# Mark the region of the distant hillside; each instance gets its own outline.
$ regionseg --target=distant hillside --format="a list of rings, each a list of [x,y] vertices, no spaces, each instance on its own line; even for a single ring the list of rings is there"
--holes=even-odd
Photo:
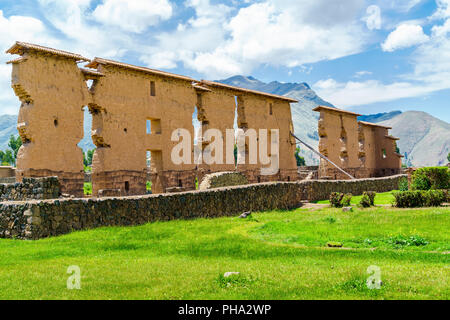
[[[16,126],[17,126],[17,116],[15,115],[0,115],[0,150],[4,150],[8,148],[8,142],[11,135],[16,135],[18,134]]]
[[[310,87],[307,83],[281,83],[276,81],[268,83],[262,82],[252,77],[239,76],[235,76],[230,78],[217,81],[226,84],[259,91],[291,97],[299,101],[299,103],[292,104],[292,114],[295,134],[301,139],[317,149],[319,141],[317,129],[317,125],[319,117],[319,113],[312,111],[316,106],[321,105],[333,107],[335,106],[319,97]],[[318,164],[318,160],[317,156],[303,146],[301,146],[302,154],[307,162],[307,164]]]
[[[392,135],[400,138],[398,145],[402,154],[406,155],[405,159],[408,164],[416,166],[430,166],[443,165],[447,164],[447,156],[450,151],[450,124],[434,117],[425,112],[409,111],[401,114],[389,120],[380,122],[380,124],[394,127],[391,131]]]
[[[377,122],[386,121],[391,119],[401,114],[403,112],[399,111],[390,111],[392,112],[374,114],[368,115],[363,115],[359,117],[358,118],[359,121],[363,121],[377,123]]]

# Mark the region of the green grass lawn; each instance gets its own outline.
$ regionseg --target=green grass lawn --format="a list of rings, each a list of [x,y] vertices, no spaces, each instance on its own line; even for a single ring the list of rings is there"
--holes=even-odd
[[[375,198],[375,205],[390,205],[393,203],[394,199],[393,192],[396,192],[394,191],[390,192],[384,193],[378,193]],[[353,196],[352,199],[351,204],[354,205],[358,205],[361,200],[362,196]],[[322,204],[330,204],[330,200],[322,200],[324,201],[319,201],[315,203]]]
[[[64,236],[36,241],[0,240],[0,299],[450,299],[450,258],[448,254],[450,250],[450,208],[398,209],[379,207],[346,213],[338,209],[325,208],[320,210],[304,209],[258,213],[247,219],[225,218],[184,221],[159,222],[136,227],[106,228],[73,233]],[[366,288],[367,268],[373,264],[380,268],[383,285],[379,291]],[[81,267],[81,290],[66,289],[67,269],[71,264]],[[328,241],[341,242],[344,248],[326,248]],[[224,272],[240,272],[240,276],[229,279],[223,277]]]

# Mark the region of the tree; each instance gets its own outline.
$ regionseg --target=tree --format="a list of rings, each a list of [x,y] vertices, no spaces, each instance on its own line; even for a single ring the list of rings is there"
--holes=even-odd
[[[11,150],[7,150],[4,152],[0,150],[0,164],[8,166],[9,165],[14,165],[15,160],[14,157],[14,156]]]
[[[20,136],[15,137],[14,135],[11,135],[8,144],[9,148],[10,147],[14,154],[14,163],[17,158],[17,155],[19,150],[22,145],[22,141]]]
[[[447,157],[447,159],[450,163],[450,152]]]
[[[92,165],[92,161],[95,150],[96,149],[91,149],[93,150],[89,150],[84,154],[84,158],[83,161],[85,166],[88,167]]]
[[[306,166],[305,158],[300,156],[300,151],[301,151],[300,147],[297,147],[295,151],[295,156],[297,164],[297,166]]]
[[[14,135],[11,135],[9,140],[8,145],[11,149],[7,149],[6,151],[1,151],[0,149],[0,164],[3,165],[15,165],[17,157],[18,152],[22,144],[22,140],[21,140],[20,136],[15,137]]]

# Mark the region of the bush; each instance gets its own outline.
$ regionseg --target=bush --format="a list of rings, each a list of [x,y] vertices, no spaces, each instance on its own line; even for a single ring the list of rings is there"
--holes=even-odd
[[[446,201],[447,196],[445,192],[441,190],[430,190],[426,191],[416,190],[411,191],[403,191],[394,193],[394,206],[401,208],[410,208],[430,206],[431,207],[439,206]]]
[[[353,195],[349,193],[349,194],[344,195],[342,199],[341,204],[344,207],[349,207],[351,204],[351,202]]]
[[[406,178],[402,178],[401,180],[400,178],[399,185],[399,190],[402,191],[408,191],[409,189],[408,179]]]
[[[375,199],[376,195],[376,192],[372,191],[368,191],[368,192],[363,193],[366,194],[367,194],[368,198],[369,197],[371,207],[372,206],[374,206]]]
[[[421,168],[415,171],[412,176],[412,181],[411,186],[412,190],[427,190],[450,189],[450,169],[446,167],[429,167],[427,168]]]
[[[333,192],[330,196],[330,202],[331,206],[337,208],[341,208],[342,206],[342,201],[344,197],[344,195],[343,193]]]
[[[437,207],[441,205],[442,203],[446,202],[447,195],[441,190],[430,190],[427,192],[423,192],[424,201],[424,205],[428,207]]]
[[[345,194],[337,192],[333,192],[330,196],[330,203],[332,207],[339,208],[350,206],[353,195],[349,193],[350,194]]]
[[[371,207],[371,200],[369,196],[365,191],[362,197],[360,202],[360,206],[364,208],[368,208]]]

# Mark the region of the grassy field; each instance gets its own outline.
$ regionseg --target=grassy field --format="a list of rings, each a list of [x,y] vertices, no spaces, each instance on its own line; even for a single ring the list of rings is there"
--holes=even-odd
[[[376,195],[375,200],[375,205],[390,205],[393,203],[394,199],[393,192],[388,192],[386,193],[380,193]],[[351,204],[354,205],[358,205],[361,200],[362,196],[353,196],[352,199]],[[330,204],[330,200],[325,200],[321,201],[316,202],[319,204]]]
[[[450,256],[450,212],[450,208],[402,209],[380,207],[345,213],[338,209],[298,209],[290,211],[277,211],[253,214],[249,219],[227,218],[161,222],[136,227],[108,228],[79,232],[55,238],[34,241],[0,240],[0,299],[450,299]],[[380,267],[382,284],[381,290],[371,290],[366,287],[367,268],[372,265]],[[81,270],[81,290],[66,289],[67,267],[77,265]],[[326,248],[329,241],[342,243],[343,248]],[[240,272],[239,276],[223,278],[224,272]]]

